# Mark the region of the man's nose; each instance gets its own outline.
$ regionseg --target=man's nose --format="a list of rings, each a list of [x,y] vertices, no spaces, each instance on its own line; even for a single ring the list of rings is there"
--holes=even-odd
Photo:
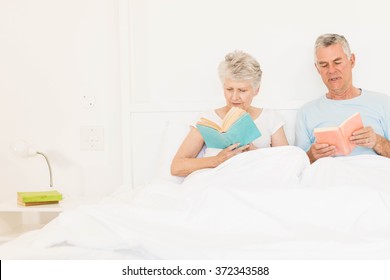
[[[328,72],[331,73],[335,72],[336,71],[336,67],[332,64],[329,64]]]

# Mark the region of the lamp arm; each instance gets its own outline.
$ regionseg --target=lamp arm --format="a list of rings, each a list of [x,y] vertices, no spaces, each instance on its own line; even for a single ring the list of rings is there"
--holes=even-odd
[[[45,159],[47,163],[49,169],[50,181],[50,187],[53,187],[52,173],[51,166],[48,159],[45,154],[44,154],[41,152],[35,152],[38,154],[42,155]]]

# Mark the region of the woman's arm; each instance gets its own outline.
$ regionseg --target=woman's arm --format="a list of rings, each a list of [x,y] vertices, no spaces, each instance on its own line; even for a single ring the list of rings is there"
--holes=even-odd
[[[175,176],[186,176],[197,170],[205,168],[212,168],[216,167],[228,159],[242,152],[249,147],[248,145],[237,148],[238,144],[234,144],[221,151],[218,155],[210,157],[200,158],[196,158],[199,153],[204,145],[204,141],[200,133],[196,128],[192,127],[189,133],[182,143],[172,161],[171,168],[171,174]]]
[[[283,127],[280,127],[273,135],[272,133],[271,140],[271,145],[272,147],[281,146],[289,145],[289,144],[286,137]]]

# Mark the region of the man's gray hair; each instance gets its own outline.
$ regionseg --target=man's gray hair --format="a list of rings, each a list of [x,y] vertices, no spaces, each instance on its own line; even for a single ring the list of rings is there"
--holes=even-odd
[[[218,71],[221,82],[224,83],[225,79],[231,79],[237,81],[250,81],[252,85],[253,89],[258,89],[260,85],[262,73],[260,66],[257,60],[250,55],[242,51],[236,51],[229,53],[225,56],[225,60],[221,62],[218,68]]]
[[[314,51],[315,63],[317,59],[316,55],[318,48],[327,47],[336,44],[341,44],[342,48],[348,59],[350,59],[351,55],[351,51],[348,42],[344,36],[343,35],[335,34],[324,34],[320,36],[316,39]]]

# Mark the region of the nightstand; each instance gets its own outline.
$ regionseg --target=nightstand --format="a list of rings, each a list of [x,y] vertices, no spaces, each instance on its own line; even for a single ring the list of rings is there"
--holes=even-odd
[[[8,201],[0,203],[0,244],[7,242],[25,232],[41,228],[60,214],[61,212],[78,207],[80,205],[84,205],[98,202],[100,200],[96,198],[66,197],[57,204],[30,206],[22,206],[17,204],[16,200]]]

